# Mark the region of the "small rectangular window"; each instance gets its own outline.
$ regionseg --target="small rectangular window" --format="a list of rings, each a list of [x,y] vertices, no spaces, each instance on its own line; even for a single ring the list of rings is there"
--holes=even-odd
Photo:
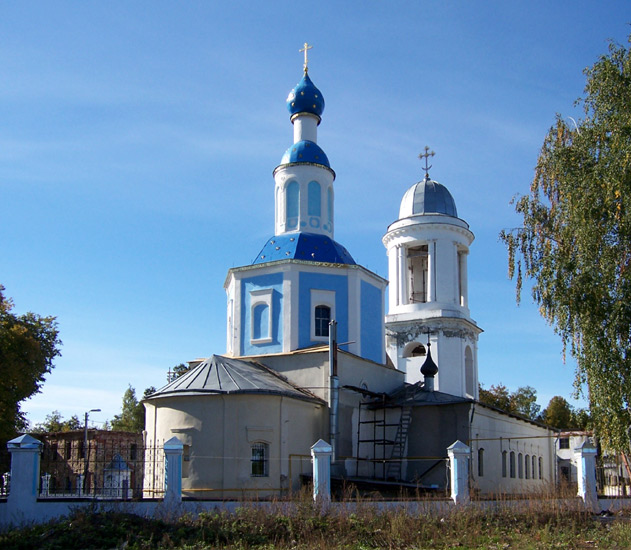
[[[331,308],[324,305],[320,305],[315,307],[315,335],[321,337],[329,337],[329,324],[331,320]]]
[[[569,438],[565,437],[559,439],[559,448],[562,449],[569,449],[570,447],[570,442]]]
[[[183,450],[182,477],[185,478],[189,477],[190,468],[191,454],[191,446],[187,444],[183,445]]]
[[[268,446],[264,443],[256,443],[252,445],[251,452],[251,476],[256,477],[268,477]]]

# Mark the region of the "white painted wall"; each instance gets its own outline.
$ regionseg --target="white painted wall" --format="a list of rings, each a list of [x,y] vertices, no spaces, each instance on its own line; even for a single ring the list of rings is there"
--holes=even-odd
[[[473,487],[484,494],[525,494],[553,488],[556,482],[556,461],[555,446],[557,433],[553,430],[495,410],[477,403],[474,407],[470,439],[472,461],[471,468]],[[532,465],[529,469],[529,478],[526,478],[525,457],[528,456],[531,461],[533,454],[537,459],[537,469],[535,479],[532,478]],[[484,464],[482,477],[478,472],[479,449],[484,449]],[[510,452],[515,452],[515,476],[510,476]],[[507,470],[504,478],[502,467],[502,452],[507,452]],[[519,475],[518,461],[520,453],[524,461],[522,476]],[[541,457],[543,466],[541,478],[539,480],[539,457]]]

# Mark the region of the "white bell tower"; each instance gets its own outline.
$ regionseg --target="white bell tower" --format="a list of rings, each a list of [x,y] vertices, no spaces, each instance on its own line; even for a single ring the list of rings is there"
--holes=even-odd
[[[426,147],[420,158],[425,159],[425,178],[407,190],[402,199],[398,220],[389,226],[383,242],[387,250],[389,277],[389,312],[386,316],[386,350],[395,367],[405,372],[408,384],[424,380],[420,370],[426,356],[428,338],[432,345],[432,353],[439,370],[434,383],[434,390],[464,397],[478,399],[477,342],[481,330],[470,316],[468,305],[467,258],[474,236],[466,222],[458,217],[455,202],[447,188],[429,177],[428,157],[435,155]]]

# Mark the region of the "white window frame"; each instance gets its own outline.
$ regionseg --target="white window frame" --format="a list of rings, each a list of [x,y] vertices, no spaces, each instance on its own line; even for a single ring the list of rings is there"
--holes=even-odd
[[[260,344],[269,343],[273,341],[272,334],[272,301],[273,289],[263,289],[261,290],[255,290],[250,292],[250,340],[251,344]],[[257,305],[267,305],[268,309],[268,333],[266,337],[255,339],[254,336],[254,324],[255,320],[254,311]]]
[[[332,321],[336,319],[335,310],[335,291],[311,289],[310,326],[310,336],[312,341],[324,342],[328,342],[329,338],[328,336],[316,336],[315,309],[318,306],[326,306],[330,308],[331,315],[330,320]]]

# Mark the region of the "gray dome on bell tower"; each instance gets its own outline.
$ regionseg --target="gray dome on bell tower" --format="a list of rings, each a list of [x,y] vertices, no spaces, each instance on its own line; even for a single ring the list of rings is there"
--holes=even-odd
[[[402,199],[399,214],[399,219],[405,218],[418,215],[433,214],[440,214],[454,217],[458,217],[455,201],[447,188],[443,185],[431,179],[427,175],[423,180],[415,184],[407,190]]]

